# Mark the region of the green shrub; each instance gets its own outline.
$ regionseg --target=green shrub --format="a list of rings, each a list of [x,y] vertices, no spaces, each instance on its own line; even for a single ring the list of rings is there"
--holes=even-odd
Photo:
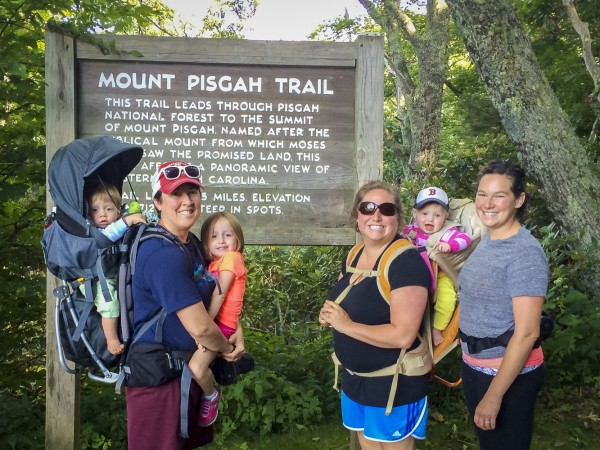
[[[322,416],[319,399],[314,390],[305,388],[305,386],[296,384],[287,379],[282,375],[268,369],[260,368],[248,374],[236,384],[224,390],[225,394],[221,406],[219,432],[220,439],[226,439],[230,431],[236,429],[250,436],[255,435],[263,436],[275,432],[283,432],[292,427],[313,423],[320,420]]]
[[[305,427],[318,423],[325,417],[339,416],[339,395],[333,388],[333,365],[330,358],[331,348],[330,330],[320,330],[315,324],[303,330],[290,331],[287,337],[265,333],[248,332],[246,338],[248,347],[255,359],[256,367],[254,371],[243,376],[236,385],[224,388],[221,410],[217,424],[219,441],[225,440],[234,431],[248,437],[286,431],[294,428]]]
[[[5,449],[40,449],[44,448],[44,427],[45,419],[43,406],[32,400],[28,395],[24,394],[17,396],[10,396],[5,393],[0,392],[0,423],[0,448]]]
[[[286,333],[286,329],[296,324],[315,323],[319,309],[327,297],[328,291],[339,275],[343,256],[347,250],[343,247],[305,246],[284,247],[280,246],[253,246],[247,248],[245,259],[248,273],[242,321],[245,326],[277,335]]]
[[[584,384],[600,390],[600,375],[597,370],[600,365],[600,348],[595,340],[600,336],[600,298],[590,298],[582,281],[590,276],[589,258],[593,257],[593,250],[582,248],[581,241],[577,236],[564,236],[553,223],[536,231],[550,264],[550,285],[544,308],[554,318],[555,326],[553,334],[544,344],[544,352],[548,367],[548,380],[556,395],[561,396],[562,389]]]
[[[116,394],[114,385],[101,384],[90,380],[86,377],[82,377],[81,409],[81,449],[117,449],[127,450],[127,428],[125,394]]]

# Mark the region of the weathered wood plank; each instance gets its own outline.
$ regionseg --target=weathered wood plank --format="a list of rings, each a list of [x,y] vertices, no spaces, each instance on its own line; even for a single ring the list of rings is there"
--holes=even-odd
[[[281,245],[290,245],[290,243],[302,242],[302,245],[353,245],[356,243],[354,230],[346,228],[312,228],[308,229],[300,227],[288,226],[282,227],[269,227],[265,226],[255,227],[243,227],[245,242],[248,245]],[[200,231],[199,226],[193,230],[198,235]]]
[[[114,43],[115,51],[104,55],[97,46],[83,42],[77,42],[76,58],[81,59],[116,59],[126,61],[140,60],[140,56],[134,52],[142,53],[144,59],[166,62],[181,62],[211,64],[216,63],[243,65],[244,64],[258,65],[289,66],[354,67],[357,58],[355,43],[311,42],[259,41],[231,39],[187,38],[166,38],[145,36],[126,36],[109,35],[100,37],[106,45]]]
[[[358,50],[356,73],[355,115],[356,157],[357,184],[359,187],[367,181],[383,178],[383,126],[384,70],[383,37],[377,34],[359,35],[356,42]]]
[[[368,181],[383,178],[383,126],[384,70],[383,37],[379,35],[370,34],[359,36],[356,42],[357,50],[355,109],[356,176],[358,188]],[[356,431],[350,431],[350,450],[360,450],[360,445]],[[355,242],[360,241],[360,234],[354,233]]]
[[[80,381],[79,377],[68,374],[60,367],[55,334],[55,302],[52,290],[57,284],[57,280],[48,271],[46,294],[47,301],[46,338],[46,412],[45,447],[51,450],[61,450],[76,449],[80,448],[79,435],[80,411],[79,407]],[[65,36],[48,33],[46,39],[46,168],[52,156],[59,147],[76,138],[75,121],[75,79],[74,64],[75,56],[73,39]],[[49,213],[52,206],[51,196],[47,194],[46,202]]]

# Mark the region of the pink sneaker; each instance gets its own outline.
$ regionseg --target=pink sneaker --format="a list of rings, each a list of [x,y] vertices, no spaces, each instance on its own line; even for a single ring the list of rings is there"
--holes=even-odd
[[[201,407],[199,419],[199,425],[204,428],[213,424],[217,418],[218,414],[218,406],[220,401],[221,395],[221,390],[217,387],[215,387],[216,395],[212,400],[208,400],[202,397],[201,403]]]

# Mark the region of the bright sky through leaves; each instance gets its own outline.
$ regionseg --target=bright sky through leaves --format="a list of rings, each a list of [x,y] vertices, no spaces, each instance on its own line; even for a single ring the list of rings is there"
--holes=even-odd
[[[260,0],[256,15],[249,21],[245,33],[247,39],[272,40],[306,40],[308,35],[322,22],[343,15],[347,9],[349,16],[353,17],[366,14],[364,9],[357,0]],[[199,23],[212,0],[163,0],[164,3],[182,15],[184,19],[194,23]]]

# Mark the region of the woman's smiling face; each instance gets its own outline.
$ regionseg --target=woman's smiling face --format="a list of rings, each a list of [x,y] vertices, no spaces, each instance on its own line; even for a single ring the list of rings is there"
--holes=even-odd
[[[186,183],[178,187],[170,194],[162,194],[159,202],[155,200],[155,207],[160,213],[160,224],[169,231],[184,240],[192,227],[196,222],[200,216],[201,194],[199,187],[190,183]]]
[[[511,179],[505,175],[499,174],[488,174],[483,176],[480,180],[476,196],[476,207],[478,215],[483,224],[489,229],[492,238],[503,238],[510,234],[512,228],[519,224],[517,217],[518,208],[522,206],[526,195],[523,193],[517,198],[511,190]]]
[[[358,229],[361,234],[364,241],[367,242],[385,244],[392,241],[398,232],[399,225],[397,215],[389,216],[383,216],[378,208],[372,215],[364,215],[359,210],[357,221]],[[383,189],[372,189],[363,196],[361,202],[372,202],[378,205],[385,203],[394,203],[394,198],[392,194]]]

